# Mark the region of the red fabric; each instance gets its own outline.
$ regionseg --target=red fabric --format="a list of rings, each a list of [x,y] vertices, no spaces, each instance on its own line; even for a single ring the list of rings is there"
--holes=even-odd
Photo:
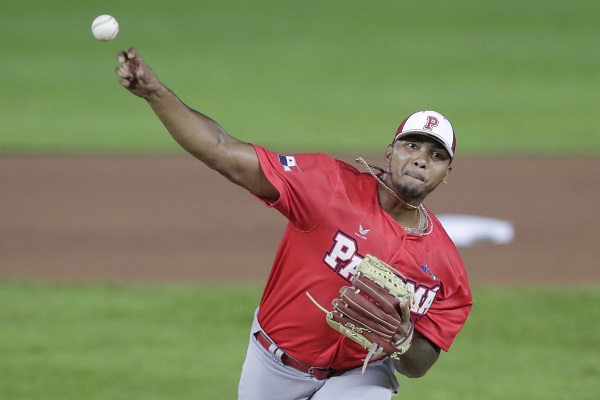
[[[293,357],[307,364],[320,367],[341,370],[361,366],[367,351],[331,328],[326,322],[324,312],[314,305],[307,296],[306,291],[328,310],[332,309],[331,303],[342,286],[348,286],[359,262],[367,254],[371,254],[397,269],[414,286],[418,301],[411,311],[416,329],[445,351],[449,349],[454,338],[465,322],[471,309],[472,299],[463,263],[454,245],[435,217],[430,213],[435,228],[428,237],[409,234],[381,208],[378,201],[377,182],[368,173],[361,173],[354,167],[323,154],[279,155],[259,146],[254,146],[267,179],[280,191],[280,198],[273,204],[264,203],[276,209],[287,218],[289,222],[278,249],[260,304],[258,318],[263,328],[276,344]]]

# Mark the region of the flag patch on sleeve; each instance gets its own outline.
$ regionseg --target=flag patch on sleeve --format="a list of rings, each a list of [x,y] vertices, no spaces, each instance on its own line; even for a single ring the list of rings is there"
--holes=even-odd
[[[284,171],[288,172],[292,172],[292,168],[296,168],[298,171],[302,172],[297,164],[296,160],[294,156],[284,155],[278,155],[279,160],[280,162],[283,166]]]

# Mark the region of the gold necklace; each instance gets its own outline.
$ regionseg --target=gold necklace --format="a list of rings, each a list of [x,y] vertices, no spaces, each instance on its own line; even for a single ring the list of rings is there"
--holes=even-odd
[[[429,235],[433,230],[433,223],[429,215],[424,207],[420,204],[419,217],[419,225],[415,228],[403,227],[406,232],[423,236]],[[423,233],[428,226],[429,226],[429,230]]]

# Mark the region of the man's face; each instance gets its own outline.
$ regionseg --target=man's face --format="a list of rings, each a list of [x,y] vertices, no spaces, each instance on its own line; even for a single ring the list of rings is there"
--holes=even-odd
[[[390,178],[394,189],[401,197],[407,201],[417,200],[421,201],[438,186],[441,182],[446,180],[452,168],[450,155],[442,144],[438,141],[425,135],[416,134],[401,138],[387,148],[385,156]]]

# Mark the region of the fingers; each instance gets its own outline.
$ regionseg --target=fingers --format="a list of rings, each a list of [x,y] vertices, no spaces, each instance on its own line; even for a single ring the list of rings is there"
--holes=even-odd
[[[117,56],[119,62],[122,63],[130,59],[139,59],[141,58],[137,49],[133,47],[132,47],[125,51],[120,51]]]
[[[132,78],[133,74],[129,65],[125,63],[122,63],[115,68],[115,71],[119,77],[123,79],[127,79]]]
[[[399,328],[382,320],[375,319],[370,315],[348,306],[341,301],[334,303],[334,311],[332,315],[333,319],[339,322],[343,321],[347,319],[353,321],[354,325],[365,328],[370,331],[390,340]]]
[[[400,315],[396,313],[391,314],[386,312],[386,310],[381,308],[361,294],[358,293],[350,288],[343,287],[340,291],[341,299],[346,307],[344,309],[352,308],[363,314],[375,322],[393,331],[397,330],[401,322]]]
[[[397,332],[400,337],[408,338],[411,334],[414,326],[412,320],[410,312],[410,305],[405,302],[401,301],[400,304],[401,324]]]
[[[131,48],[126,51],[120,51],[117,55],[117,59],[119,64],[115,69],[116,74],[119,76],[119,83],[126,88],[132,88],[138,85],[139,81],[143,81],[144,73],[142,66],[143,62],[138,52],[135,48]]]
[[[139,53],[137,49],[134,47],[132,47],[128,49],[127,54],[129,58],[135,58],[139,59],[141,58]]]
[[[117,59],[119,63],[124,63],[127,59],[127,53],[124,51],[120,51],[117,55]]]
[[[115,71],[122,81],[124,79],[129,79],[133,77],[133,73],[132,62],[128,55],[124,50],[118,53],[117,57],[119,64],[115,69]]]
[[[412,320],[411,319],[411,315],[410,310],[411,306],[405,302],[401,301],[400,304],[400,306],[401,318],[403,322]]]
[[[127,88],[129,88],[131,85],[131,81],[129,79],[121,78],[120,80],[119,78],[119,83],[123,86]]]
[[[389,292],[381,287],[373,281],[362,276],[354,282],[354,286],[372,299],[389,314],[398,314],[397,307],[398,301],[395,297],[390,295]]]
[[[352,326],[355,331],[362,333],[366,331],[374,333],[387,340],[391,340],[395,333],[395,329],[390,329],[386,326],[382,326],[368,316],[346,306],[342,303],[333,304],[335,312],[332,313],[332,319],[348,327]]]
[[[143,66],[145,66],[144,62],[141,57],[137,49],[132,47],[127,52],[125,55],[129,65],[131,66],[131,70],[134,76],[139,80],[144,80],[144,70]]]

